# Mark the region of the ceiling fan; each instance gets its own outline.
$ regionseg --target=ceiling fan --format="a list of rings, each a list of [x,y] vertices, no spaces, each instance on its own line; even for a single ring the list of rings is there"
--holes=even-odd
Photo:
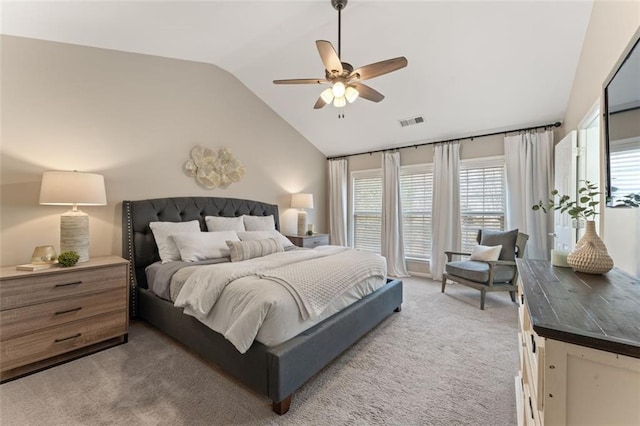
[[[274,80],[273,84],[319,84],[330,83],[332,87],[325,89],[314,105],[314,109],[319,109],[330,103],[339,108],[344,107],[348,102],[352,103],[359,97],[375,102],[381,102],[384,98],[383,94],[360,82],[398,70],[407,66],[408,60],[403,56],[374,63],[354,69],[352,65],[341,60],[341,12],[346,6],[348,0],[331,0],[332,7],[338,11],[338,50],[337,54],[331,42],[324,40],[317,40],[316,45],[325,68],[325,78],[312,79],[296,79]]]

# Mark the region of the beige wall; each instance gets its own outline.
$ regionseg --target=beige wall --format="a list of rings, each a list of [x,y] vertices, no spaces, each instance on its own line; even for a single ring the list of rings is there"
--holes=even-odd
[[[602,86],[604,82],[640,25],[640,1],[613,1],[595,0],[568,105],[564,122],[564,131],[568,132],[577,128],[580,121],[588,112],[590,108],[602,94]],[[603,217],[601,233],[616,266],[640,276],[640,209],[619,209],[603,208]],[[600,188],[604,188],[604,173],[601,174]],[[600,167],[604,170],[604,162]]]
[[[59,217],[67,208],[38,205],[41,175],[44,170],[78,170],[103,174],[106,182],[108,206],[83,208],[90,216],[91,256],[121,253],[121,200],[140,199],[171,196],[212,196],[254,199],[280,205],[282,232],[295,232],[296,212],[289,208],[289,193],[305,191],[315,194],[315,208],[309,211],[309,220],[321,232],[326,232],[327,166],[323,155],[232,75],[213,65],[7,36],[1,36],[1,127],[1,265],[29,262],[34,246],[52,243],[59,250]],[[188,159],[191,148],[198,144],[217,149],[227,146],[248,170],[243,180],[224,189],[205,190],[182,172],[182,164]]]

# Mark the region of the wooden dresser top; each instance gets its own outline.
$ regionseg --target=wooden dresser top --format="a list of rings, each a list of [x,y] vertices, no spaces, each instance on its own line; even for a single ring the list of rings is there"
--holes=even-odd
[[[594,275],[574,272],[569,268],[553,267],[549,261],[521,259],[516,259],[523,286],[525,302],[530,313],[533,328],[539,336],[633,357],[640,358],[640,279],[616,268],[603,275]]]

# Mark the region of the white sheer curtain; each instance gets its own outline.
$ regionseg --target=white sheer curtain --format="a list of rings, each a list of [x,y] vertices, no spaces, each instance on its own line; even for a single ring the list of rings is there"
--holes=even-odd
[[[449,142],[451,143],[438,144],[434,145],[434,160],[432,209],[432,240],[430,270],[433,279],[441,281],[446,261],[445,250],[459,251],[461,245],[460,200],[459,177],[459,142]]]
[[[549,236],[553,226],[553,214],[545,214],[540,211],[533,211],[532,206],[541,200],[545,201],[550,198],[550,193],[553,189],[553,133],[550,129],[542,133],[528,132],[513,136],[505,136],[504,140],[507,190],[507,204],[506,225],[507,229],[518,229],[529,236],[526,248],[526,254],[528,258],[537,259],[550,259]]]
[[[328,164],[329,172],[329,213],[330,241],[331,245],[347,246],[347,158],[329,160]]]
[[[383,192],[382,236],[381,253],[387,259],[387,273],[392,276],[399,277],[404,277],[409,276],[405,265],[402,226],[402,215],[400,191],[400,154],[397,152],[383,152]]]

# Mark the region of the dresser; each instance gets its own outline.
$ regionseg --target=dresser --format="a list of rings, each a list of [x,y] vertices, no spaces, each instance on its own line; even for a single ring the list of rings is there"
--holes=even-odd
[[[519,425],[608,425],[613,424],[640,425],[640,279],[615,268],[604,276],[576,273],[568,268],[553,267],[548,261],[517,259],[519,274],[519,324],[518,343],[520,364],[515,382]]]
[[[287,236],[288,239],[295,245],[299,247],[312,248],[317,246],[328,245],[329,243],[329,234],[314,234],[309,236],[307,235],[299,235]]]
[[[127,341],[128,323],[128,261],[116,256],[94,258],[67,268],[57,266],[47,269],[35,271],[17,271],[14,265],[0,269],[0,379],[4,381],[119,344]]]

